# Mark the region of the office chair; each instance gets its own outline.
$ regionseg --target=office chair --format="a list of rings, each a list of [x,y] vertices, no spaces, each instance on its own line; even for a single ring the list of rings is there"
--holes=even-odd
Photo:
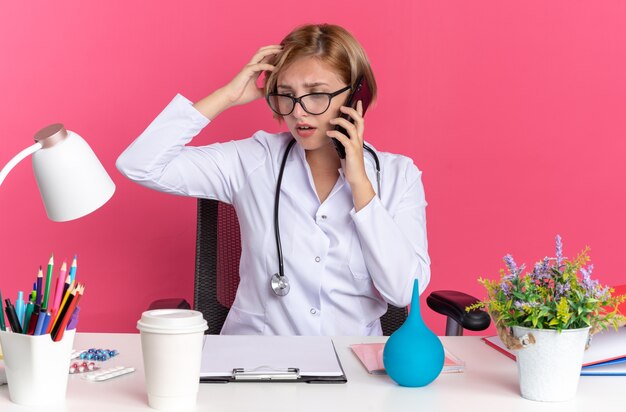
[[[234,299],[239,282],[239,266],[241,247],[239,225],[235,210],[232,206],[215,200],[205,199],[198,199],[197,208],[196,257],[195,273],[194,309],[202,312],[208,324],[208,334],[219,334]],[[466,313],[464,308],[478,300],[461,292],[449,291],[432,292],[426,301],[433,310],[448,317],[446,335],[461,335],[464,328],[472,330],[482,330],[488,327],[490,322],[488,314],[479,310]],[[408,314],[407,308],[399,308],[389,304],[387,312],[380,318],[384,336],[389,336],[402,325]],[[180,308],[191,309],[189,303],[182,299],[162,299],[152,303],[149,309],[168,308]]]

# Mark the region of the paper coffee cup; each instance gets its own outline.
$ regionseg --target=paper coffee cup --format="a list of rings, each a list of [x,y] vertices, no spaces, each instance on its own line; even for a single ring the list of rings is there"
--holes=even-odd
[[[174,309],[158,309],[144,312],[136,325],[140,332],[146,384],[149,406],[155,409],[164,410],[176,410],[193,408],[196,403],[199,386],[201,357],[204,340],[204,332],[208,329],[206,321],[200,312],[190,310]]]
[[[0,340],[4,353],[4,361],[10,399],[13,403],[30,406],[44,406],[62,403],[66,397],[71,351],[76,330],[66,330],[61,341],[53,342],[49,334],[36,336],[0,331]]]

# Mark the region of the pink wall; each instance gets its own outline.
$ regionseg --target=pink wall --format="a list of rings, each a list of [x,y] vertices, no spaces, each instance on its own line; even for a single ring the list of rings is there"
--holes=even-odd
[[[114,168],[115,159],[178,91],[195,101],[228,81],[260,46],[277,42],[294,26],[308,22],[334,22],[345,26],[359,38],[368,52],[380,85],[380,103],[367,115],[367,139],[380,149],[408,154],[424,172],[433,278],[429,290],[456,288],[483,295],[475,279],[481,275],[495,276],[507,251],[528,264],[552,252],[555,233],[564,236],[566,254],[571,255],[590,244],[596,271],[605,283],[626,283],[621,257],[626,243],[626,194],[624,190],[626,139],[626,5],[619,0],[596,2],[570,1],[397,1],[391,6],[364,6],[364,1],[319,0],[314,5],[272,0],[261,2],[158,2],[146,0],[132,2],[2,2],[0,9],[0,113],[1,119],[0,166],[31,142],[32,134],[47,124],[60,121],[86,138],[116,182],[118,191],[104,208],[81,220],[63,224],[47,222],[28,160],[16,168],[0,188],[0,286],[4,295],[15,296],[17,289],[29,289],[39,264],[45,264],[51,251],[60,260],[79,253],[79,277],[87,284],[80,324],[81,331],[134,331],[135,322],[150,300],[169,295],[191,298],[193,281],[195,201],[152,192],[126,180]],[[262,101],[224,113],[197,140],[197,144],[246,137],[259,128],[279,130]],[[444,322],[424,309],[429,324],[442,334]]]

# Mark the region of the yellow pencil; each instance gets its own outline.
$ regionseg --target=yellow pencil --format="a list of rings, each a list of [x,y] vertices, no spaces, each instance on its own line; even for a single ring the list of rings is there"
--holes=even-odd
[[[56,324],[56,323],[60,321],[59,316],[62,312],[72,291],[74,288],[74,282],[71,282],[69,287],[66,292],[64,296],[60,306],[56,314],[55,315],[54,321],[50,323],[47,333],[50,333]]]

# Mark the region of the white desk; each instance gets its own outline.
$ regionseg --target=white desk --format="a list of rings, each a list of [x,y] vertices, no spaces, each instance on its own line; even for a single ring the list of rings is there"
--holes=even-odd
[[[196,411],[312,411],[319,412],[342,411],[478,411],[580,411],[621,410],[625,401],[626,377],[582,377],[575,400],[563,403],[542,403],[525,400],[519,396],[516,364],[490,347],[475,337],[442,337],[447,349],[466,362],[466,372],[458,374],[443,374],[426,388],[400,388],[387,375],[369,375],[349,348],[349,343],[382,342],[385,338],[342,337],[333,339],[348,379],[348,384],[253,383],[201,384]],[[100,383],[89,382],[76,375],[70,375],[66,405],[62,408],[39,410],[88,412],[109,411],[117,412],[136,411],[150,411],[146,399],[139,338],[139,334],[78,334],[74,346],[77,350],[91,347],[118,349],[121,355],[107,362],[111,366],[134,366],[137,372]],[[19,406],[9,401],[8,387],[0,385],[0,412],[24,412],[38,409]]]

